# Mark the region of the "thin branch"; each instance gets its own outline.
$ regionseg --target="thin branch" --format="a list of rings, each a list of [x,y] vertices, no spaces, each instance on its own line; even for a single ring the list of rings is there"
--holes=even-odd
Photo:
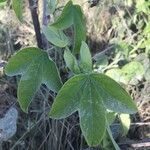
[[[37,5],[38,1],[36,0],[28,0],[30,9],[33,22],[35,32],[36,36],[37,44],[39,48],[43,48],[42,35],[41,37],[40,25],[38,16],[37,11],[37,7],[38,3]]]
[[[47,10],[48,4],[47,0],[43,0],[43,12],[42,25],[47,26],[48,22],[49,24],[50,19],[50,15],[48,15]],[[43,47],[43,48],[47,50],[48,48],[49,50],[49,45],[47,40],[44,34],[42,33]]]

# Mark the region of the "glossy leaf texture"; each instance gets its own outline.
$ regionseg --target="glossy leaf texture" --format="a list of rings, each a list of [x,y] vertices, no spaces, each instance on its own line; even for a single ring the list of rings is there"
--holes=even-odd
[[[106,129],[106,109],[109,109],[115,112],[120,112],[133,113],[137,111],[137,109],[134,103],[130,97],[124,89],[122,89],[120,85],[110,78],[103,74],[100,74],[93,73],[89,74],[83,74],[77,75],[68,80],[63,86],[59,92],[54,102],[50,113],[50,117],[58,119],[67,117],[76,111],[80,112],[79,113],[81,130],[89,146],[94,146],[99,145],[105,133]]]
[[[12,0],[12,6],[15,13],[19,21],[22,22],[23,20],[23,0]]]
[[[79,53],[81,44],[81,42],[86,40],[86,36],[85,23],[85,19],[82,11],[80,6],[78,5],[73,5],[72,1],[69,1],[64,8],[61,15],[51,26],[52,26],[60,30],[63,30],[68,28],[73,25],[74,29],[74,39],[73,52],[74,54]]]
[[[49,26],[50,27],[44,26],[43,26],[42,30],[48,41],[55,45],[59,47],[67,47],[65,46],[69,45],[69,40],[66,36],[62,31],[56,29],[56,28]]]
[[[19,83],[17,96],[21,107],[24,112],[26,112],[28,111],[28,107],[32,100],[35,94],[40,87],[40,86],[42,83],[46,85],[51,90],[55,92],[58,92],[62,85],[55,63],[48,57],[47,53],[38,48],[30,47],[31,48],[26,48],[21,50],[11,58],[5,68],[5,73],[10,76],[21,75],[22,75]]]

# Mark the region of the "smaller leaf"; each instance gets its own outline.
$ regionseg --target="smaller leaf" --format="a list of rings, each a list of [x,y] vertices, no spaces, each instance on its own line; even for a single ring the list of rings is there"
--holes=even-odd
[[[65,6],[60,17],[52,24],[50,25],[58,29],[62,30],[66,29],[72,25],[73,24],[72,9],[73,4],[72,1],[69,1]]]
[[[87,44],[83,41],[81,46],[80,53],[80,59],[81,57],[80,64],[80,68],[81,68],[83,72],[92,72],[92,59],[90,51]]]
[[[56,28],[49,26],[50,27],[43,26],[43,29],[42,30],[48,41],[55,45],[59,47],[67,47],[65,46],[69,45],[69,40],[68,39],[62,31],[56,29]]]
[[[120,119],[122,127],[122,135],[125,136],[126,136],[129,130],[131,121],[130,116],[129,114],[120,114]]]
[[[20,22],[24,21],[23,20],[23,0],[12,0],[12,4],[13,10],[14,10],[16,15]]]
[[[61,15],[60,16],[53,24],[50,25],[60,30],[63,30],[68,28],[72,26],[73,24],[74,32],[74,37],[73,50],[73,54],[75,54],[79,53],[81,45],[81,42],[86,40],[86,33],[85,24],[85,20],[81,7],[78,5],[73,5],[72,1],[69,1],[64,8]]]
[[[77,61],[75,57],[71,52],[69,49],[66,49],[64,53],[64,58],[67,66],[73,73],[78,74],[80,73],[80,69],[79,69]]]

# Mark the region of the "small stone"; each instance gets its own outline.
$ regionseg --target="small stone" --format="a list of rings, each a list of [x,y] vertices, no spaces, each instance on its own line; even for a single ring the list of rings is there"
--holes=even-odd
[[[15,108],[11,107],[6,113],[4,117],[0,119],[0,141],[6,141],[13,136],[16,132],[17,128],[17,124],[18,112]]]

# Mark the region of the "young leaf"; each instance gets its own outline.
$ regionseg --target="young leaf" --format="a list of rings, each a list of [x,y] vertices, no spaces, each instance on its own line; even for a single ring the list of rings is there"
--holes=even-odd
[[[12,4],[13,10],[14,10],[16,15],[20,22],[24,21],[23,20],[23,0],[12,0]]]
[[[68,68],[73,72],[73,73],[78,74],[80,73],[80,69],[79,69],[77,61],[75,57],[71,52],[69,49],[66,49],[64,53],[64,59]]]
[[[81,42],[86,40],[86,35],[85,24],[85,20],[83,14],[83,13],[80,6],[78,5],[73,5],[72,1],[69,1],[66,5],[62,12],[61,16],[50,26],[52,26],[58,29],[62,30],[66,29],[72,25],[73,25],[74,29],[74,38],[73,53],[79,53],[80,48],[81,44]]]
[[[71,10],[73,6],[73,5],[72,1],[69,1],[65,6],[60,17],[50,26],[52,26],[56,27],[58,29],[62,30],[66,29],[72,25],[73,23],[72,10]]]
[[[65,46],[69,45],[69,40],[68,39],[62,31],[56,29],[56,28],[49,26],[50,27],[43,26],[42,30],[48,41],[55,45],[59,47],[67,47]]]
[[[129,95],[114,81],[105,75],[92,73],[93,74],[83,74],[77,75],[68,80],[63,86],[59,92],[54,102],[51,110],[50,115],[53,118],[63,118],[67,117],[76,111],[80,112],[79,113],[81,130],[87,142],[89,146],[94,146],[98,145],[101,141],[105,133],[106,127],[106,109],[110,108],[114,111],[118,112],[123,112],[132,113],[137,111],[135,104],[132,101]],[[114,93],[119,93],[117,94]]]
[[[120,114],[120,119],[122,127],[122,135],[125,136],[126,136],[129,130],[131,121],[130,116],[129,114]]]
[[[39,88],[42,83],[47,85],[49,89],[54,90],[52,91],[57,92],[60,88],[62,85],[55,63],[51,60],[48,57],[47,53],[37,48],[31,47],[30,48],[26,48],[21,50],[15,55],[11,58],[6,66],[5,71],[6,74],[10,76],[18,75],[22,75],[19,85],[18,90],[18,94],[17,92],[19,102],[23,111],[27,112],[29,104],[30,104],[35,94]]]
[[[92,72],[92,59],[90,51],[86,43],[84,42],[83,41],[81,46],[80,53],[80,58],[81,56],[80,66],[83,72]]]

